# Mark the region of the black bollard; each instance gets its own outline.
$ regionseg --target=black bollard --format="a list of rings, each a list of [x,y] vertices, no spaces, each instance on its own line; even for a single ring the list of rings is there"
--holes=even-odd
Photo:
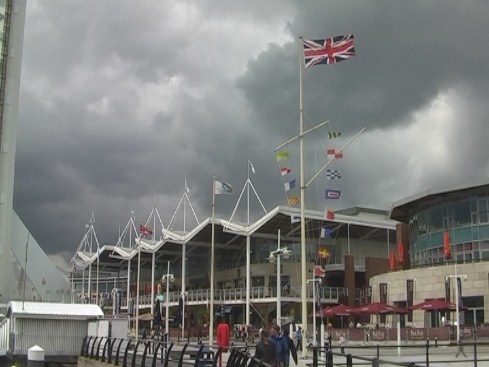
[[[427,338],[426,343],[426,367],[429,367],[429,338]]]
[[[380,358],[380,346],[381,345],[377,344],[376,349],[376,359],[379,360]]]
[[[333,367],[333,354],[332,350],[329,350],[326,354],[326,367]]]
[[[351,354],[348,354],[346,357],[346,367],[353,367],[353,358]]]
[[[478,339],[474,340],[474,345],[473,343],[474,349],[474,367],[477,367],[477,340]]]
[[[313,367],[318,367],[318,350],[319,349],[315,348],[313,350]]]
[[[439,347],[438,346],[438,341],[436,336],[435,338],[435,348]]]

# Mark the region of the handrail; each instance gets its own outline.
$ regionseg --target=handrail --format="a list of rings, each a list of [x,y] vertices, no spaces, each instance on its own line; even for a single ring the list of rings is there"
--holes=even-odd
[[[138,348],[141,342],[140,339],[136,344],[133,354],[132,359],[131,367],[136,367],[136,356]]]
[[[87,340],[88,336],[85,336],[83,340],[81,349],[80,353],[80,357],[81,355],[82,357],[85,356],[85,344]]]
[[[228,289],[214,290],[214,301],[222,303],[245,303],[247,300],[246,288],[232,288]],[[344,287],[321,287],[316,295],[317,299],[323,302],[336,302],[344,296],[348,296],[348,288]],[[199,289],[195,290],[190,290],[186,291],[186,304],[205,304],[211,299],[210,289]],[[250,299],[253,300],[273,298],[277,297],[277,287],[252,287],[250,291]],[[281,296],[300,299],[301,295],[301,287],[291,287],[285,294],[282,289]],[[181,291],[173,291],[168,293],[169,306],[178,306],[181,295]],[[139,298],[139,306],[151,306],[151,295],[141,295]],[[307,297],[310,302],[313,298],[313,292],[311,287],[307,288]],[[124,297],[121,304],[127,305],[127,301]],[[111,306],[111,301],[109,298],[107,306]],[[165,293],[162,297],[166,297]]]
[[[125,339],[121,339],[118,346],[116,354],[116,358],[114,364],[116,366],[120,365],[119,364],[119,355],[121,346],[124,340]],[[129,338],[127,345],[129,345],[131,341]]]

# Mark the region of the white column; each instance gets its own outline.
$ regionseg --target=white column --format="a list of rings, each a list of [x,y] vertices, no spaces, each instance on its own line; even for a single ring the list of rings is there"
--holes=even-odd
[[[280,251],[277,251],[277,256],[276,254],[277,260],[276,264],[277,266],[277,313],[276,311],[277,317],[277,325],[281,327],[281,256]],[[278,231],[278,250],[280,250],[280,228]]]
[[[152,256],[152,263],[151,282],[151,314],[154,315],[154,305],[155,299],[154,291],[154,287],[155,267],[155,254],[153,251]],[[151,321],[151,329],[153,326],[153,321]]]
[[[128,313],[129,313],[130,301],[130,282],[131,264],[131,259],[129,259],[128,262],[127,280],[127,293],[126,300]]]
[[[245,308],[246,314],[245,321],[246,319],[246,325],[250,325],[250,312],[251,292],[251,272],[250,267],[251,269],[250,258],[251,249],[250,246],[250,237],[248,234],[246,241],[246,304]]]
[[[181,289],[182,287],[182,292],[181,297],[183,297],[182,318],[182,339],[186,338],[185,337],[185,316],[186,300],[185,295],[186,297],[186,245],[184,242],[182,249],[182,284]]]
[[[17,130],[18,120],[18,111],[22,57],[26,8],[26,0],[14,0],[9,27],[8,40],[2,40],[2,44],[8,42],[8,48],[5,47],[6,56],[1,58],[6,65],[6,72],[4,84],[4,104],[2,114],[0,118],[0,201],[0,303],[6,304],[12,296],[11,292],[12,276],[10,261],[11,257],[10,253],[12,240],[11,227],[12,229],[14,180]]]

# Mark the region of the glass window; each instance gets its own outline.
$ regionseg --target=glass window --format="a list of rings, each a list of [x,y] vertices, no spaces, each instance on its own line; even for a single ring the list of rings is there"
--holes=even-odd
[[[464,296],[463,299],[463,305],[466,307],[472,308],[479,307],[483,307],[484,305],[484,297],[482,296]]]
[[[457,227],[459,226],[466,225],[471,223],[470,201],[466,200],[467,201],[462,201],[454,203],[453,208],[454,206],[454,219]]]
[[[265,278],[262,276],[258,277],[257,275],[256,277],[252,277],[252,287],[262,287],[264,286],[264,282]]]
[[[431,230],[438,230],[443,228],[443,218],[442,207],[438,206],[430,209],[430,220]]]
[[[476,261],[479,261],[480,259],[480,255],[479,251],[474,251],[472,257],[473,255],[473,259]]]
[[[484,223],[488,222],[487,207],[487,199],[485,198],[483,199],[479,199],[478,201],[479,209],[478,207],[479,215],[479,221],[480,223]]]

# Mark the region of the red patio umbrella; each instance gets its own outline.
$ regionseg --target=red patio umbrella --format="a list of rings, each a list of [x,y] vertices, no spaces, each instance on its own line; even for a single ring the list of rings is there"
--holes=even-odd
[[[404,314],[408,312],[406,309],[393,306],[378,302],[376,303],[369,304],[359,308],[359,312],[362,314],[372,315],[387,314]]]
[[[322,316],[324,317],[345,316],[349,316],[355,314],[359,313],[358,312],[357,308],[340,304],[338,305],[326,308],[321,311]]]
[[[429,300],[412,306],[409,308],[413,310],[436,311],[456,311],[456,306],[455,304],[442,299],[435,299],[433,300]],[[463,307],[459,306],[459,309],[463,309]]]
[[[316,317],[322,317],[329,318],[337,316],[341,317],[341,328],[343,328],[343,317],[358,314],[358,309],[354,307],[348,306],[341,304],[333,306],[331,306],[321,310],[320,313],[316,313]]]

